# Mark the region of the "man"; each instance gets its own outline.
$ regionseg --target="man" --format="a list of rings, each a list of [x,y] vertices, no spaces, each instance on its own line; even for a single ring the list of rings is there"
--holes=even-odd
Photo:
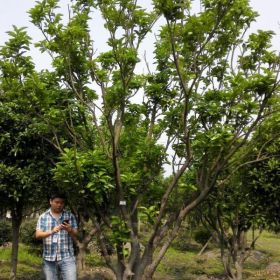
[[[38,220],[36,230],[36,238],[43,239],[43,268],[46,280],[58,280],[58,269],[60,272],[63,280],[77,280],[76,263],[74,253],[73,241],[77,236],[77,223],[74,215],[70,212],[64,210],[65,202],[65,195],[56,193],[50,197],[50,209],[41,215]]]

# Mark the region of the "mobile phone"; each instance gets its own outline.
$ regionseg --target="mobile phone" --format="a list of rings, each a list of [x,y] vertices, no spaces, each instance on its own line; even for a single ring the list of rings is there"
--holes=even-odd
[[[63,219],[63,224],[68,224],[69,223],[69,219],[65,219],[64,221]]]

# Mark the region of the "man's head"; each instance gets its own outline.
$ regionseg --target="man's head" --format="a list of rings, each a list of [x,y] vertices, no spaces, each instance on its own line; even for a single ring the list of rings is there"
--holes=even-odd
[[[50,200],[49,200],[51,207],[52,212],[57,213],[63,212],[62,211],[64,207],[66,198],[64,194],[60,193],[54,193],[50,196]]]

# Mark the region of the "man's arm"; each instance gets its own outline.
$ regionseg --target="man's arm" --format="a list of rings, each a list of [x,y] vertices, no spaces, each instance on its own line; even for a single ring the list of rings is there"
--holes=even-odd
[[[50,231],[46,231],[46,232],[39,229],[36,230],[35,236],[37,239],[41,239],[46,238],[50,236],[55,233],[59,232],[62,228],[62,226],[60,225],[55,227]]]

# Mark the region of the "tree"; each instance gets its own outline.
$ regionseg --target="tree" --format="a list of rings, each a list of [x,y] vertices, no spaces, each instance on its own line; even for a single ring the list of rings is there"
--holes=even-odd
[[[245,174],[244,179],[251,191],[251,197],[252,203],[255,207],[255,214],[261,218],[261,222],[264,228],[278,232],[280,227],[279,226],[279,193],[280,189],[279,180],[280,176],[279,167],[279,142],[280,138],[279,131],[279,96],[272,102],[271,111],[272,113],[266,119],[257,129],[251,142],[251,154],[255,156],[258,160],[251,162],[251,164],[245,166],[244,171]]]
[[[9,32],[10,38],[0,50],[0,55],[1,59],[0,66],[0,127],[1,131],[0,140],[0,153],[1,157],[0,166],[0,182],[1,206],[11,210],[13,235],[12,240],[11,279],[15,279],[16,275],[19,237],[19,230],[24,214],[33,206],[40,206],[38,202],[42,200],[43,194],[43,190],[47,188],[51,181],[51,176],[50,169],[57,154],[53,147],[43,140],[47,135],[36,121],[37,113],[40,108],[40,100],[42,97],[39,90],[40,86],[38,75],[34,69],[34,65],[31,58],[26,54],[29,49],[30,39],[24,29],[15,27]]]
[[[84,127],[94,126],[95,136],[87,147],[76,145],[76,150],[99,150],[110,164],[106,177],[112,175],[114,192],[107,210],[99,214],[100,220],[91,216],[97,232],[104,258],[119,279],[151,279],[162,258],[177,234],[183,221],[209,194],[216,184],[219,177],[237,151],[248,141],[258,124],[265,116],[270,99],[278,92],[279,57],[269,49],[272,33],[261,31],[244,40],[244,33],[257,16],[245,0],[202,0],[200,13],[194,14],[191,1],[154,1],[154,11],[148,12],[132,0],[76,1],[69,5],[69,22],[64,24],[58,9],[59,0],[45,0],[38,3],[30,12],[32,21],[42,32],[45,39],[36,44],[41,50],[49,53],[53,59],[54,70],[64,89],[73,93],[75,105],[91,114],[91,118],[84,117]],[[140,76],[135,69],[140,60],[139,47],[159,16],[165,18],[166,24],[161,27],[155,47],[155,71]],[[90,16],[94,10],[100,11],[105,22],[105,28],[109,35],[107,43],[108,51],[95,54],[90,34]],[[142,210],[150,216],[151,230],[148,238],[143,239],[138,230],[139,214]],[[104,242],[111,238],[114,242],[118,260],[115,266]],[[170,182],[159,187],[166,163],[173,172]],[[87,175],[87,183],[81,185],[81,194],[89,183],[97,183]],[[62,170],[57,169],[57,178],[67,183],[68,179],[58,175]],[[129,253],[124,246],[128,241],[132,245]],[[73,135],[80,135],[76,129],[72,129]],[[176,194],[176,204],[171,204]],[[193,182],[186,180],[191,175]],[[156,198],[151,203],[150,197]]]
[[[54,175],[56,180],[62,183],[62,189],[67,190],[67,199],[73,211],[78,218],[79,232],[77,243],[78,249],[77,263],[78,267],[78,273],[86,269],[85,264],[85,258],[87,247],[92,238],[97,233],[97,229],[94,225],[90,230],[87,225],[91,217],[97,217],[100,222],[102,214],[103,218],[109,210],[110,206],[110,200],[113,191],[112,170],[110,174],[110,166],[108,161],[102,154],[95,151],[85,151],[77,150],[75,147],[71,149],[65,149],[57,164]]]
[[[243,147],[230,162],[229,169],[224,171],[218,182],[216,187],[207,199],[198,209],[202,222],[212,231],[219,241],[221,253],[221,258],[227,275],[229,279],[242,279],[243,265],[245,261],[250,255],[259,236],[254,235],[249,245],[245,234],[251,229],[259,228],[261,234],[263,229],[267,229],[276,231],[279,230],[279,137],[279,96],[271,104],[270,112],[264,121],[259,125],[252,138]]]
[[[247,242],[247,233],[253,226],[260,229],[260,233],[263,230],[262,217],[255,212],[257,206],[252,200],[252,189],[248,187],[247,183],[243,176],[242,171],[233,176],[221,185],[217,185],[207,199],[197,209],[202,224],[207,228],[219,245],[221,257],[221,261],[223,265],[225,273],[228,279],[233,280],[239,280],[243,279],[243,267],[246,260],[250,255],[260,234],[254,237],[250,242]]]

